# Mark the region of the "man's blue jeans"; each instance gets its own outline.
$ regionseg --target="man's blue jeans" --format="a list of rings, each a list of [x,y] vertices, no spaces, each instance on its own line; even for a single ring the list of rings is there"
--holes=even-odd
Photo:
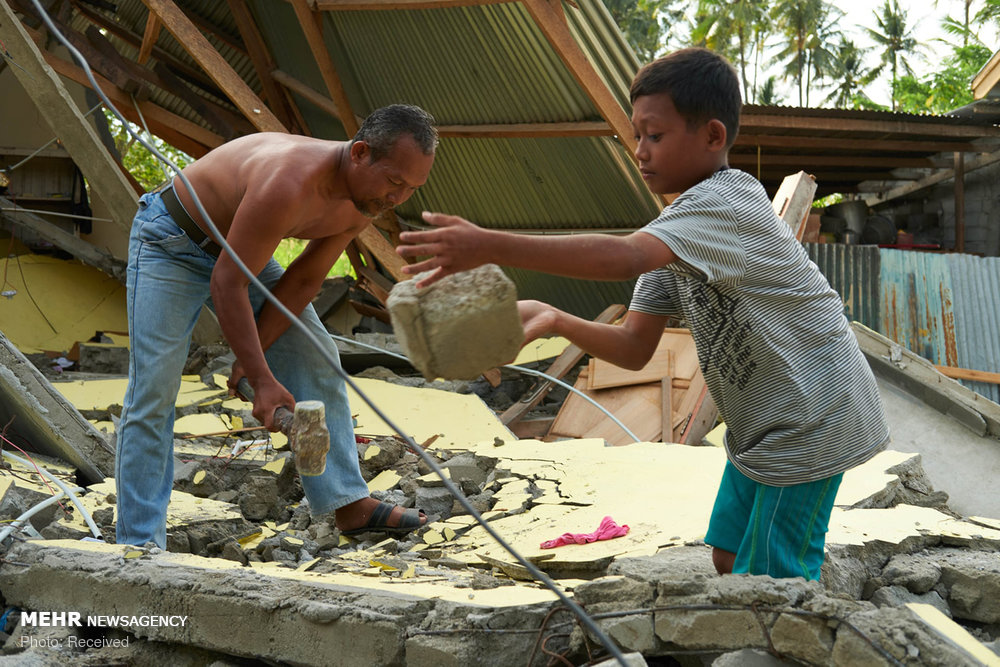
[[[203,304],[211,306],[209,282],[216,258],[196,246],[174,223],[157,192],[143,195],[131,230],[127,276],[128,317],[130,341],[129,380],[117,433],[116,485],[117,489],[117,542],[138,545],[151,541],[164,548],[166,540],[166,512],[173,482],[173,432],[175,403],[195,324]],[[331,442],[325,473],[319,476],[300,477],[312,514],[319,515],[369,496],[369,492],[359,468],[351,414],[344,381],[294,324],[266,352],[267,363],[278,381],[298,400],[319,400],[324,403]],[[338,350],[311,305],[300,317],[336,359]],[[282,268],[272,259],[258,277],[265,286],[272,287],[282,275]],[[250,299],[256,314],[264,303],[264,296],[251,284]]]

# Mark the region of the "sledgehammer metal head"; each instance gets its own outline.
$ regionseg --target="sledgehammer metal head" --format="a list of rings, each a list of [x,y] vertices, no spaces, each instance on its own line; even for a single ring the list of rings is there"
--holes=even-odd
[[[324,403],[316,400],[297,401],[292,412],[282,406],[275,410],[274,419],[279,428],[288,438],[296,467],[300,475],[309,476],[319,476],[325,471],[326,459],[330,444],[329,433],[326,423]],[[237,386],[239,393],[252,402],[254,398],[254,391],[245,377],[240,379]]]

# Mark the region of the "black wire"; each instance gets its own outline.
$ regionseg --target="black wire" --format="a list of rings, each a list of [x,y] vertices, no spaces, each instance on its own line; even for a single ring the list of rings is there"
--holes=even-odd
[[[579,605],[558,588],[552,580],[511,546],[479,513],[444,473],[440,466],[408,435],[403,432],[359,387],[300,318],[293,313],[263,285],[233,250],[212,220],[186,176],[168,157],[134,131],[97,83],[87,60],[58,29],[38,0],[30,0],[49,30],[66,48],[83,69],[92,88],[127,129],[129,133],[156,157],[174,170],[190,194],[197,210],[207,224],[215,241],[226,251],[237,266],[264,295],[316,348],[322,357],[382,420],[406,441],[408,446],[416,452],[441,479],[444,485],[463,507],[494,539],[538,580],[555,594],[581,621],[598,639],[603,646],[623,667],[629,667],[624,655]]]

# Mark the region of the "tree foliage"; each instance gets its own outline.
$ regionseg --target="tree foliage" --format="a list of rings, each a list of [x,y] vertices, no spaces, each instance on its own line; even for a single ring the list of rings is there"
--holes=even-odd
[[[145,190],[151,191],[167,180],[172,175],[170,167],[162,163],[157,157],[131,135],[123,124],[110,110],[104,110],[111,134],[123,165]],[[161,153],[171,160],[177,167],[182,169],[194,160],[189,155],[175,148],[158,137],[148,134],[140,127],[130,124],[132,130],[151,144]]]

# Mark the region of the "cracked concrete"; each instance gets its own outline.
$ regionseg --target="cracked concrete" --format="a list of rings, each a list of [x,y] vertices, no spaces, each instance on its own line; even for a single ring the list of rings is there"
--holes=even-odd
[[[360,386],[380,404],[398,406],[391,415],[429,451],[492,526],[590,612],[606,633],[636,660],[675,660],[682,664],[738,664],[747,660],[790,660],[819,665],[880,664],[1000,664],[994,652],[1000,632],[1000,520],[952,512],[915,453],[888,451],[844,476],[828,535],[828,556],[820,582],[716,575],[703,536],[725,455],[718,448],[642,443],[613,448],[596,439],[548,443],[514,438],[478,396],[434,389],[360,378]],[[10,622],[4,652],[26,664],[130,662],[168,654],[193,665],[260,659],[284,664],[347,665],[522,665],[539,643],[577,665],[602,652],[588,632],[468,515],[424,464],[353,394],[361,469],[375,497],[434,509],[434,522],[401,540],[342,536],[328,518],[311,518],[289,461],[286,442],[265,439],[232,456],[233,439],[204,434],[251,423],[248,404],[225,397],[216,377],[206,383],[188,377],[177,412],[211,419],[195,438],[177,439],[177,475],[170,507],[168,553],[82,541],[89,533],[77,512],[41,514],[35,528],[49,540],[15,540],[0,563],[0,589],[7,607],[108,616],[186,615],[191,623],[179,628],[127,625],[73,629],[78,635],[128,639],[131,645],[72,652],[67,634],[53,648],[18,644],[53,629]],[[605,515],[631,527],[623,538],[545,550],[539,544],[565,532],[591,532]],[[91,485],[81,499],[106,535],[114,535],[113,482]],[[80,392],[91,417],[113,433],[114,410],[98,392]],[[42,496],[37,483],[12,478],[9,514]]]

